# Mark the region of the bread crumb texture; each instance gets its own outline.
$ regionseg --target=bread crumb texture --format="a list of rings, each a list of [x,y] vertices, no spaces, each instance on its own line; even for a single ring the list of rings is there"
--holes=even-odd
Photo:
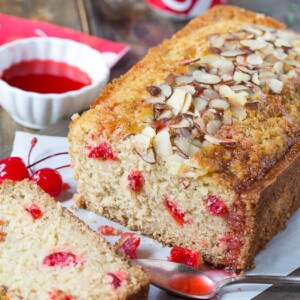
[[[2,238],[0,245],[0,295],[5,299],[101,299],[146,299],[148,284],[148,279],[144,272],[137,266],[132,265],[129,261],[118,256],[111,247],[103,238],[92,231],[81,221],[74,216],[41,190],[35,183],[27,181],[15,183],[6,180],[0,186],[0,226]]]

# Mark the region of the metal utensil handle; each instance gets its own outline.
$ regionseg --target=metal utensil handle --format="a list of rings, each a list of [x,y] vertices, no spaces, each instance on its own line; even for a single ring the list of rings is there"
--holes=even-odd
[[[233,284],[239,282],[249,283],[266,284],[273,284],[277,283],[284,284],[300,284],[300,276],[282,276],[262,275],[245,275],[243,276],[238,276],[231,278],[231,283]]]

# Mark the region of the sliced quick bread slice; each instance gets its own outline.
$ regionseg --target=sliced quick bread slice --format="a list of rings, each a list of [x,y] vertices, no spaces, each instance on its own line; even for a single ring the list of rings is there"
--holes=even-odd
[[[67,300],[76,299],[88,300],[97,299],[146,299],[149,286],[149,278],[142,269],[125,258],[119,257],[106,240],[102,237],[88,228],[85,224],[38,187],[35,183],[26,180],[21,182],[4,181],[0,186],[0,298],[6,296],[10,299],[50,300],[61,299]]]

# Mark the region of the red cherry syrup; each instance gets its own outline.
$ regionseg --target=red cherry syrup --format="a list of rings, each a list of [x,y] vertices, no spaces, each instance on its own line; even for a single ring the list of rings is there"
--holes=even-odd
[[[179,274],[181,275],[176,275],[170,278],[169,282],[169,286],[175,290],[181,292],[186,293],[192,295],[204,295],[209,294],[213,291],[213,287],[210,281],[204,276],[192,274]]]
[[[62,62],[58,62],[50,60],[41,60],[36,59],[28,61],[24,61],[14,64],[3,72],[1,79],[3,80],[12,86],[27,91],[34,92],[43,94],[54,93],[58,94],[81,89],[83,87],[91,84],[91,79],[87,74],[78,68]]]

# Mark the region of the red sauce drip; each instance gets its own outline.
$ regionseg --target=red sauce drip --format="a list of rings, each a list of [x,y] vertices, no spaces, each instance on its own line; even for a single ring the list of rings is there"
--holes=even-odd
[[[170,278],[169,282],[169,286],[175,290],[181,292],[186,293],[192,295],[204,295],[209,294],[213,291],[213,287],[210,281],[205,277],[200,275],[186,274],[182,274],[180,275],[176,275]]]
[[[43,94],[54,93],[58,94],[81,89],[83,87],[91,84],[91,79],[87,74],[78,68],[62,62],[58,62],[50,60],[42,60],[34,59],[36,60],[24,61],[13,65],[4,71],[1,78],[3,80],[12,86],[27,91],[34,92]]]

